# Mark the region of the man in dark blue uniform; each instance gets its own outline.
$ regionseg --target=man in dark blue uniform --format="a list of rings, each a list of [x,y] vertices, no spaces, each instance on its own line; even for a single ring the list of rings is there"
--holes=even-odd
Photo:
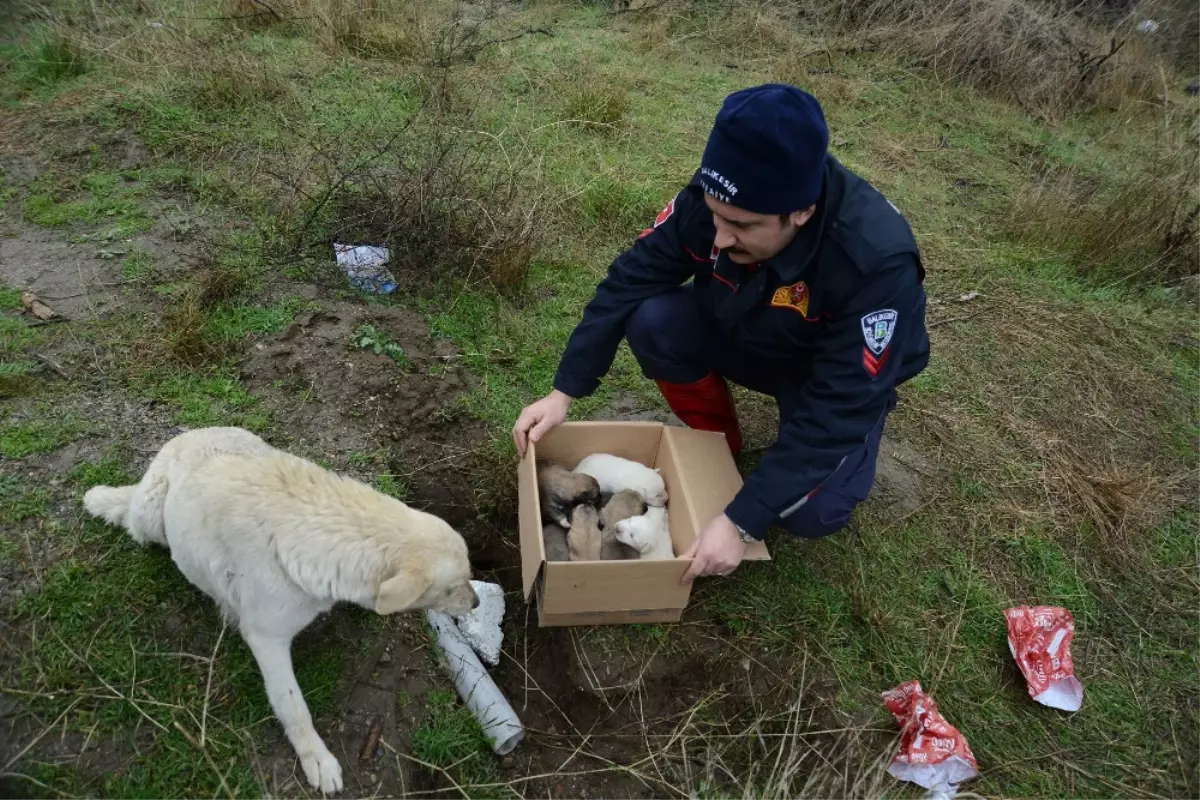
[[[615,259],[567,343],[550,395],[525,408],[512,430],[519,453],[565,419],[572,399],[592,394],[611,365],[622,336],[676,415],[691,428],[723,432],[735,455],[742,449],[742,436],[727,380],[776,398],[780,414],[779,435],[723,514],[707,523],[686,556],[694,559],[683,580],[733,571],[743,558],[746,545],[775,524],[800,537],[816,538],[841,530],[872,488],[880,439],[888,413],[896,406],[896,387],[923,371],[929,360],[921,254],[907,222],[889,200],[827,153],[828,131],[818,100],[791,85],[769,84],[730,94],[718,113],[696,175],[629,249]]]

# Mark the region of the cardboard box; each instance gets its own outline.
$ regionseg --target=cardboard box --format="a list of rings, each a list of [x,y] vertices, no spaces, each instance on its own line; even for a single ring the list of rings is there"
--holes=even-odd
[[[536,590],[540,627],[582,625],[677,622],[689,600],[691,587],[679,584],[692,560],[680,558],[670,560],[546,561],[536,471],[540,462],[554,462],[571,470],[586,456],[599,451],[628,458],[660,470],[667,486],[669,522],[674,551],[679,555],[687,551],[704,525],[721,513],[743,484],[724,435],[647,422],[574,422],[560,425],[528,448],[519,468],[519,522],[524,596],[528,602]],[[747,546],[746,560],[770,560],[764,543],[754,543]]]

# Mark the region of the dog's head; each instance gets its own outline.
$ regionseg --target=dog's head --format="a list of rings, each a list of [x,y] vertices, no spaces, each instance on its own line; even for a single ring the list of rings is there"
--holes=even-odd
[[[617,522],[615,526],[615,539],[641,553],[650,547],[653,541],[654,528],[652,522],[645,516],[635,516]]]
[[[375,606],[377,613],[386,614],[415,609],[432,609],[454,615],[466,614],[478,606],[479,598],[470,583],[471,571],[466,545],[461,536],[446,524],[446,531],[434,541],[426,542],[423,547],[410,549],[394,566],[390,575],[385,575],[377,590]]]

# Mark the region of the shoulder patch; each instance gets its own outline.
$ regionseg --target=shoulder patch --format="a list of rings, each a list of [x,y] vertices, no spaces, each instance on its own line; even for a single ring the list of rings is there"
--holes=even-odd
[[[664,209],[660,211],[655,220],[653,227],[657,228],[667,221],[672,215],[675,209],[675,199],[672,198]]]
[[[888,347],[893,337],[898,319],[898,313],[891,309],[882,309],[869,313],[861,318],[861,326],[866,346],[869,351],[876,356],[882,354]]]
[[[805,282],[801,281],[791,285],[782,286],[775,290],[769,305],[773,307],[789,308],[798,312],[807,317],[809,302],[809,290]]]
[[[654,221],[653,225],[642,230],[638,236],[639,240],[647,236],[664,223],[672,216],[675,210],[675,200],[673,197],[664,209],[658,213]]]

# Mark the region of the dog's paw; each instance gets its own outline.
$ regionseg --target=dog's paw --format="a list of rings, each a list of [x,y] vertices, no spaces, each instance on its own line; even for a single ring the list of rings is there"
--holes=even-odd
[[[341,791],[343,787],[342,771],[339,762],[328,750],[323,747],[321,751],[299,757],[301,765],[308,781],[314,789],[319,789],[324,795],[331,795]]]

